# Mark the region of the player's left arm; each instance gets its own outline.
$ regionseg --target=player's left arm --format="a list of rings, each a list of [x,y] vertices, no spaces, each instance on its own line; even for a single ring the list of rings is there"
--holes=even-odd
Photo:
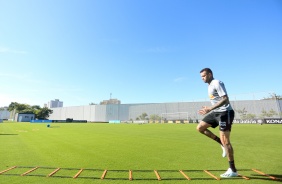
[[[229,103],[229,99],[227,95],[225,95],[221,97],[221,100],[212,106],[211,107],[205,106],[200,110],[199,109],[199,114],[204,115],[215,109],[220,107],[224,105]]]
[[[215,84],[216,92],[217,90],[218,94],[221,98],[222,99],[215,104],[210,107],[204,106],[199,112],[199,114],[203,115],[208,113],[213,110],[222,106],[229,103],[229,100],[225,86],[223,82],[219,81],[219,82]]]
[[[213,110],[222,106],[229,103],[229,99],[227,95],[223,95],[225,96],[222,96],[220,101],[212,106],[207,108],[210,110],[209,111]]]

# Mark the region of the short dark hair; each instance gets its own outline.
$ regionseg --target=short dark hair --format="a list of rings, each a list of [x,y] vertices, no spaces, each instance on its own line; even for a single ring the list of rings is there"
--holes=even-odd
[[[204,72],[205,70],[207,73],[211,73],[213,76],[213,73],[211,69],[209,68],[205,68],[201,70],[200,73]]]

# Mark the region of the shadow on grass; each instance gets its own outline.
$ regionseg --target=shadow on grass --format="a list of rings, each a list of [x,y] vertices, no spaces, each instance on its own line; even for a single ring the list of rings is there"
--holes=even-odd
[[[0,134],[0,136],[3,135],[10,135],[8,136],[15,135],[19,135],[17,134]]]
[[[272,174],[268,174],[268,175],[276,178],[277,179],[273,179],[267,176],[265,176],[257,174],[250,174],[252,175],[248,178],[252,179],[259,180],[271,181],[282,182],[282,175]]]
[[[60,126],[49,126],[51,127],[46,127],[49,128],[60,128]]]
[[[269,174],[269,175],[279,179],[282,180],[282,173],[281,175],[275,174]]]

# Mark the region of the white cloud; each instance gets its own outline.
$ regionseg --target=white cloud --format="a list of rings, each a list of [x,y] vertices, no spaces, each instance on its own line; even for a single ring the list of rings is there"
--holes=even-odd
[[[187,78],[183,77],[177,77],[179,78],[175,78],[173,81],[177,83],[179,83],[185,80]]]
[[[0,53],[5,53],[20,54],[27,54],[27,52],[25,51],[19,50],[11,49],[7,47],[0,47]]]

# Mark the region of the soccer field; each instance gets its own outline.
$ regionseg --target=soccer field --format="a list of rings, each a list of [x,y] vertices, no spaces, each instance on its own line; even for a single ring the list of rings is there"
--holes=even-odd
[[[202,135],[196,131],[196,124],[145,124],[141,125],[135,124],[65,123],[52,123],[50,129],[43,123],[10,123],[0,123],[0,137],[1,147],[0,152],[1,160],[0,171],[10,170],[1,174],[0,179],[1,183],[86,183],[188,183],[278,183],[267,176],[261,175],[251,169],[256,169],[282,180],[282,125],[234,124],[232,130],[231,139],[235,153],[235,159],[238,173],[250,179],[238,178],[216,180],[203,170],[207,170],[217,177],[228,169],[227,159],[221,157],[222,150],[216,142]],[[188,181],[179,171],[180,170],[192,180]],[[132,170],[132,181],[129,180],[130,174],[129,170]],[[211,130],[218,135],[218,128]],[[156,173],[159,174],[161,181],[158,181]],[[100,178],[106,173],[104,180]]]

